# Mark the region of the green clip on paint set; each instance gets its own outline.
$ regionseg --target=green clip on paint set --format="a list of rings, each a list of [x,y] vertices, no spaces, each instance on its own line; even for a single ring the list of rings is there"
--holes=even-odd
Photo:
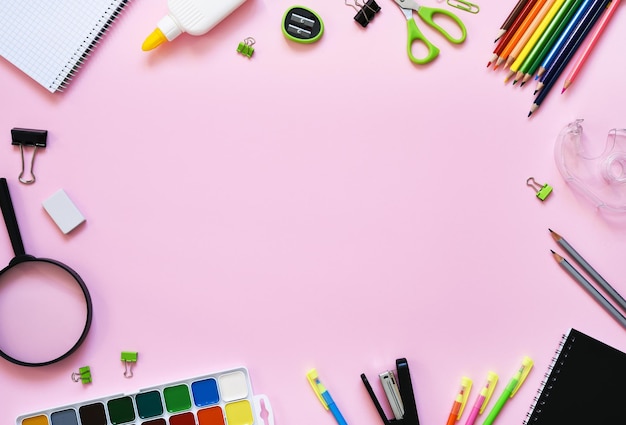
[[[125,424],[148,425],[274,425],[273,415],[269,401],[265,395],[254,395],[247,369],[242,367],[144,389],[134,394],[111,396],[20,416],[16,420],[16,425],[112,425]]]

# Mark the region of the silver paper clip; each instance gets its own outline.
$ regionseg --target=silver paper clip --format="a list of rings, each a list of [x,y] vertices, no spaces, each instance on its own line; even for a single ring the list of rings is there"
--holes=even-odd
[[[447,0],[447,4],[455,8],[475,14],[479,12],[479,6],[466,0]]]

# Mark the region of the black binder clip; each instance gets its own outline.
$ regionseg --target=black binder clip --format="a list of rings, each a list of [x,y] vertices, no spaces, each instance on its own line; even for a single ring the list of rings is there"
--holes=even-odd
[[[345,3],[350,6],[357,10],[357,14],[354,16],[354,20],[359,23],[362,27],[366,27],[374,18],[377,13],[381,10],[380,6],[377,4],[375,0],[368,0],[365,4],[361,5],[356,0],[354,5],[348,3],[348,0],[346,0]]]
[[[385,425],[419,425],[419,421],[413,389],[407,360],[404,358],[396,359],[397,378],[397,382],[392,370],[379,374],[380,380],[394,415],[395,419],[388,419],[369,382],[365,375],[361,373],[361,378],[382,420]]]
[[[30,184],[34,183],[36,179],[33,170],[35,158],[38,148],[46,148],[47,138],[47,130],[42,130],[18,128],[14,128],[11,130],[12,140],[12,145],[19,145],[21,154],[22,168],[18,178],[21,183],[26,184]],[[34,147],[34,149],[30,165],[30,169],[29,173],[31,177],[30,179],[24,179],[25,168],[24,151],[24,146],[29,147]]]

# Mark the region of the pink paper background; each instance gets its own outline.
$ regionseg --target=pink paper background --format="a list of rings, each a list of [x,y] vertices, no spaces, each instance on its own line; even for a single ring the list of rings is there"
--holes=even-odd
[[[454,47],[422,24],[425,34],[442,49],[440,57],[429,66],[415,66],[406,58],[406,20],[391,0],[378,0],[383,10],[365,30],[352,20],[355,11],[340,1],[305,2],[324,19],[326,30],[318,44],[300,45],[286,40],[280,29],[281,16],[293,4],[285,0],[250,0],[204,37],[184,36],[150,53],[141,52],[140,45],[166,11],[166,1],[132,1],[65,93],[50,94],[3,59],[0,69],[2,151],[0,167],[9,184],[27,252],[68,263],[82,275],[94,298],[94,323],[85,345],[68,360],[34,370],[0,362],[0,423],[11,424],[19,414],[124,392],[243,365],[249,368],[255,391],[271,398],[277,424],[319,425],[336,423],[314,397],[304,375],[314,366],[350,424],[373,425],[381,422],[358,376],[364,371],[379,390],[375,374],[395,366],[396,357],[408,358],[422,425],[444,423],[463,374],[475,380],[471,404],[490,369],[500,374],[499,394],[526,354],[537,362],[526,383],[501,413],[498,424],[521,424],[563,333],[573,326],[625,351],[624,330],[556,265],[548,250],[562,251],[549,236],[549,226],[567,238],[619,292],[625,293],[626,216],[609,220],[573,192],[557,171],[552,153],[557,134],[568,122],[583,117],[585,132],[603,144],[609,129],[626,126],[623,42],[626,32],[624,7],[620,7],[574,86],[561,96],[557,87],[531,119],[527,118],[534,86],[503,85],[504,72],[486,68],[495,33],[515,2],[484,2],[478,15],[457,11],[469,30],[466,43]],[[12,127],[48,129],[48,147],[37,155],[35,185],[19,185],[19,150],[9,143]],[[81,227],[64,237],[40,204],[62,187],[88,220]],[[122,349],[140,352],[134,378],[125,380],[119,356]],[[528,176],[553,185],[555,193],[542,204],[525,183]],[[70,374],[90,364],[95,382],[87,387],[71,382]],[[234,50],[248,36],[256,38],[255,55],[249,60]],[[0,253],[7,264],[13,251],[2,229]]]

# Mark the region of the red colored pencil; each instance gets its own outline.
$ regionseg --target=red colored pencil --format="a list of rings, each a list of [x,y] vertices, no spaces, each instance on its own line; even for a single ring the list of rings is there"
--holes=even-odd
[[[511,53],[518,44],[527,30],[547,1],[548,0],[538,0],[533,6],[532,8],[524,19],[507,45],[500,54],[495,65],[494,69],[497,69],[501,64],[505,62]]]
[[[538,0],[528,0],[528,1],[518,15],[505,34],[500,40],[493,53],[492,57],[488,63],[487,67],[491,66],[491,63],[495,62],[501,53],[507,45],[512,37],[524,20],[526,16],[530,11]]]

